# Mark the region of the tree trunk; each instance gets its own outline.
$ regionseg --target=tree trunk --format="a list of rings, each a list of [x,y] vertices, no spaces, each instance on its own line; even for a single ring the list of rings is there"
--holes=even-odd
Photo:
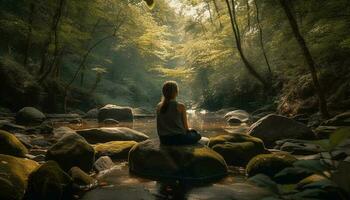
[[[217,16],[219,20],[217,21],[219,21],[220,29],[224,28],[223,27],[221,20],[221,15],[217,4],[216,0],[213,0],[214,5],[217,15]]]
[[[268,59],[267,56],[263,40],[263,34],[262,27],[260,21],[259,12],[260,14],[259,10],[256,0],[253,0],[256,10],[256,17],[259,33],[259,38],[260,44],[263,54],[266,64],[268,68],[268,70],[271,76],[272,72],[271,67]]]
[[[269,87],[266,81],[260,75],[246,58],[242,49],[240,37],[239,27],[238,26],[235,15],[234,0],[232,0],[232,8],[231,8],[229,0],[225,0],[226,2],[230,17],[230,19],[234,35],[235,39],[235,44],[236,42],[237,49],[242,60],[244,65],[250,74],[255,78],[263,85],[265,91],[269,89]]]
[[[291,11],[290,6],[290,1],[288,0],[280,0],[281,5],[287,17],[295,38],[297,41],[302,51],[302,53],[306,61],[311,74],[314,86],[319,99],[319,105],[320,111],[323,117],[327,119],[329,116],[327,104],[325,96],[322,88],[319,82],[317,73],[316,68],[316,64],[309,50],[303,37],[300,32],[298,25]]]
[[[41,76],[39,80],[39,82],[41,82],[45,80],[48,75],[52,70],[53,66],[56,61],[58,53],[58,27],[62,14],[64,6],[65,0],[57,0],[57,6],[52,22],[47,41],[45,42],[44,47],[42,54],[41,64],[40,71]],[[53,60],[51,64],[47,70],[46,68],[47,62],[47,58],[49,55],[49,47],[52,41],[52,35],[54,35],[55,41],[55,47]]]
[[[30,3],[30,11],[28,19],[28,30],[26,42],[24,53],[24,58],[23,63],[24,67],[26,67],[28,63],[28,61],[29,53],[32,41],[32,28],[34,15],[35,9],[35,5],[34,3]]]
[[[247,14],[247,22],[248,30],[252,29],[251,28],[250,15],[250,9],[249,0],[246,0]]]

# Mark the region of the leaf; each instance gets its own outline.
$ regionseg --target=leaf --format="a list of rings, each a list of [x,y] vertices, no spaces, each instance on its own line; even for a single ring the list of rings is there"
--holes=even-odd
[[[332,134],[330,136],[330,148],[332,149],[338,145],[343,141],[349,138],[350,138],[350,127],[345,127],[347,128],[343,128],[339,129]]]
[[[341,188],[345,191],[346,191],[349,196],[350,196],[350,172],[349,174],[350,168],[350,163],[348,162],[341,162],[338,167],[338,168],[331,176],[331,180],[334,182]]]

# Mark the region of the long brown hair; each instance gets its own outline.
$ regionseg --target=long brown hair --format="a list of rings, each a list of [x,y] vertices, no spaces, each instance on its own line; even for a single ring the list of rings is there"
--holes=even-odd
[[[175,98],[178,93],[178,86],[176,82],[174,81],[166,81],[163,85],[162,91],[163,95],[161,102],[160,112],[163,113],[165,113],[166,112],[168,108],[169,102],[171,99]]]

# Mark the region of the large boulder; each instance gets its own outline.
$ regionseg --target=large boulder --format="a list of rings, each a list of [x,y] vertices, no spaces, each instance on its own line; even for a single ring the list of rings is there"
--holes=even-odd
[[[206,146],[199,144],[192,145],[170,146],[160,144],[158,140],[147,140],[136,145],[129,151],[129,170],[134,174],[151,178],[158,179],[162,178],[169,179],[196,181],[207,181],[223,177],[227,174],[227,166],[224,159],[217,153]]]
[[[242,122],[249,122],[250,120],[250,114],[247,112],[243,110],[233,110],[235,111],[231,111],[225,114],[224,118],[227,120],[234,118],[234,119],[239,120]]]
[[[125,121],[130,122],[128,121],[133,121],[133,116],[132,109],[129,107],[123,107],[110,104],[107,105],[99,109],[98,116],[98,120],[99,122],[103,122],[106,119],[113,119],[119,121]]]
[[[288,167],[292,167],[294,162],[296,161],[296,158],[290,155],[286,154],[260,154],[262,155],[258,155],[250,160],[246,168],[246,174],[250,177],[260,173],[264,174],[270,177],[272,177],[282,170]]]
[[[76,166],[85,171],[85,172],[89,172],[92,168],[95,158],[95,153],[93,148],[84,138],[77,134],[66,134],[55,144],[48,149],[46,156],[46,160],[53,160],[57,162],[64,171],[69,171],[72,167]]]
[[[33,200],[55,200],[72,199],[72,194],[71,188],[72,181],[71,177],[65,172],[61,169],[57,163],[53,161],[49,161],[39,167],[34,171],[30,175],[28,181],[28,189],[26,193],[26,199]]]
[[[23,198],[25,191],[27,187],[27,182],[29,174],[39,165],[37,162],[23,158],[19,158],[7,155],[0,154],[0,200],[20,200]]]
[[[261,154],[268,153],[264,146],[263,141],[258,138],[253,137],[245,134],[241,134],[235,133],[237,134],[226,135],[222,135],[210,138],[209,146],[215,151],[222,155],[228,165],[244,166],[248,163],[250,159],[257,155]]]
[[[28,150],[27,149],[14,135],[8,132],[1,130],[0,131],[0,154],[4,154],[9,155],[20,157],[25,157],[26,154],[28,154]]]
[[[108,156],[113,159],[126,159],[128,158],[128,154],[130,150],[133,146],[137,144],[137,142],[133,141],[113,141],[105,143],[100,143],[92,146],[94,147],[96,153],[96,157],[107,156]]]
[[[38,124],[42,123],[45,119],[46,117],[42,112],[37,109],[33,107],[24,107],[16,113],[16,122],[20,124],[29,125],[34,124]]]
[[[288,118],[279,115],[271,114],[262,118],[253,124],[251,126],[248,132],[249,135],[262,139],[267,147],[273,147],[276,140],[287,139],[313,139],[315,136],[311,129],[305,125]]]
[[[93,144],[100,143],[104,143],[112,141],[136,141],[138,142],[143,141],[149,138],[148,136],[143,133],[140,132],[126,127],[103,127],[101,128],[95,128],[79,130],[78,129],[77,133],[86,139],[89,143]]]

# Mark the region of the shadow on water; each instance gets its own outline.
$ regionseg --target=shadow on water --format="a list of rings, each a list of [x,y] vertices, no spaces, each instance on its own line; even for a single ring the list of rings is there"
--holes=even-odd
[[[157,180],[157,181],[139,177],[129,173],[128,163],[125,161],[117,161],[115,167],[101,174],[96,177],[103,186],[88,192],[81,198],[85,200],[140,199],[160,200],[169,199],[174,199],[179,200],[183,199],[215,199],[219,195],[232,189],[232,185],[246,182],[244,174],[244,169],[240,168],[230,167],[228,176],[213,183],[193,183],[176,180]],[[204,136],[209,137],[222,134],[244,130],[247,126],[228,127],[223,117],[212,113],[188,112],[188,119],[190,125]],[[142,132],[146,134],[151,138],[157,138],[156,127],[156,123],[154,118],[136,118],[133,123],[122,123],[117,126],[125,126]],[[82,124],[71,127],[75,129],[94,128],[104,126],[91,119]],[[213,198],[207,197],[214,194]]]

